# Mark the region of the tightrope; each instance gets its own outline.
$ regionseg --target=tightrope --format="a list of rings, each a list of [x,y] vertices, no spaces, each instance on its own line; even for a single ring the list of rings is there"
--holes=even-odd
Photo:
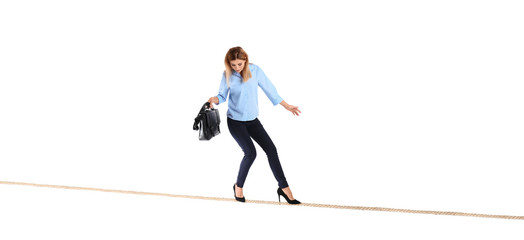
[[[301,206],[308,207],[327,208],[372,211],[418,214],[441,215],[468,217],[490,218],[514,220],[524,220],[524,216],[500,215],[487,214],[444,211],[419,210],[403,209],[379,207],[350,206],[325,204],[309,203],[302,203],[298,205],[290,205],[286,203],[282,203],[270,201],[256,200],[246,200],[246,203],[278,205]],[[236,200],[232,198],[197,196],[173,194],[124,190],[107,189],[71,186],[56,185],[29,183],[4,181],[0,181],[0,184],[37,187],[74,190],[94,191],[103,192],[128,194],[143,195],[158,196],[180,198],[220,201],[228,201],[235,202]]]

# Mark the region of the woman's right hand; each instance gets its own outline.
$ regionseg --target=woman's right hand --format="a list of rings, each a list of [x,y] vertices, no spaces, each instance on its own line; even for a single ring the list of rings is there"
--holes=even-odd
[[[216,104],[220,103],[219,102],[219,101],[218,97],[214,96],[214,97],[209,98],[208,102],[210,103],[210,107],[213,108],[213,103]]]

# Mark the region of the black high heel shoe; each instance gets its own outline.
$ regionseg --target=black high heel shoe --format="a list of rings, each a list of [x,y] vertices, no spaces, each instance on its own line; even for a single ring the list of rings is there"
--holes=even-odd
[[[294,200],[290,200],[288,196],[285,194],[281,188],[278,188],[277,191],[278,196],[279,200],[279,204],[280,202],[280,196],[283,196],[289,204],[300,204],[301,202],[295,199]]]
[[[240,202],[245,202],[245,197],[239,198],[240,197],[236,197],[236,187],[235,189],[236,184],[234,184],[233,187],[235,200],[236,200]]]

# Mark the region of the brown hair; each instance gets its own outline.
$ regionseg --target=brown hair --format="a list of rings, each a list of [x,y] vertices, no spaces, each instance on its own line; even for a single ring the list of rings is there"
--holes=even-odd
[[[251,72],[249,68],[249,61],[248,54],[240,47],[234,47],[229,49],[229,50],[226,54],[224,62],[226,68],[225,72],[226,76],[227,84],[229,87],[229,81],[233,71],[230,65],[230,61],[237,60],[237,59],[244,60],[245,60],[244,68],[243,69],[240,73],[243,79],[243,83],[247,81],[252,77]]]

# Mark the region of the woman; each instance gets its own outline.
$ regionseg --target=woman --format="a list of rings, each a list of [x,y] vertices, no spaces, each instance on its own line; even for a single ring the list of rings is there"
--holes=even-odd
[[[278,182],[279,187],[277,191],[280,202],[280,196],[284,197],[289,204],[300,204],[300,202],[294,198],[284,175],[275,146],[267,133],[258,119],[258,86],[262,89],[274,105],[280,104],[286,109],[298,117],[301,112],[297,106],[293,106],[286,103],[278,94],[274,86],[259,67],[249,62],[247,53],[240,47],[229,48],[224,61],[226,69],[223,75],[218,95],[207,100],[211,105],[225,102],[229,92],[229,99],[227,115],[227,122],[230,133],[240,146],[244,153],[236,183],[233,187],[236,201],[245,202],[243,194],[243,186],[249,170],[256,157],[256,150],[254,145],[252,139],[256,141],[265,152],[268,157],[269,163],[274,176]]]

